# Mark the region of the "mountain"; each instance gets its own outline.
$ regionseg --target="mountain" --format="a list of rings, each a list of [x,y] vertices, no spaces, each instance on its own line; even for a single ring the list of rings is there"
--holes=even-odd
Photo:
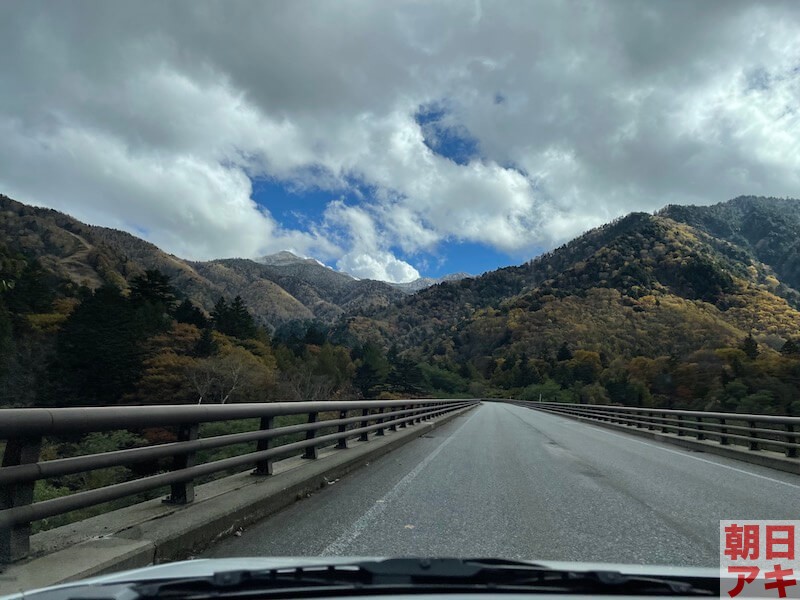
[[[453,282],[472,277],[469,273],[462,272],[449,274],[439,278],[421,277],[409,282],[401,283],[391,283],[392,286],[408,294],[412,294],[426,288],[446,282]]]
[[[800,291],[800,200],[743,196],[730,201],[710,206],[687,206],[669,205],[658,214],[690,225],[720,239],[730,242],[746,252],[748,256],[770,266],[783,283]]]
[[[287,266],[294,265],[299,263],[319,265],[324,267],[325,265],[316,259],[310,258],[302,258],[288,251],[282,251],[271,255],[268,255],[255,259],[255,262],[271,266]]]
[[[315,318],[329,324],[347,312],[382,307],[400,299],[405,295],[387,283],[371,280],[358,280],[347,274],[335,271],[313,259],[300,259],[287,251],[268,258],[269,264],[242,259],[226,259],[200,263],[191,263],[198,273],[215,282],[226,281],[231,294],[237,289],[247,291],[251,285],[262,286],[266,282],[271,282],[300,303],[309,311],[309,315],[295,318]],[[257,293],[243,295],[250,305],[249,296],[257,300]],[[253,310],[258,315],[259,305],[253,304]],[[260,305],[261,312],[269,310],[268,306]],[[283,323],[291,319],[284,318]]]
[[[271,328],[289,321],[315,319],[330,323],[346,311],[384,306],[403,297],[403,293],[386,283],[368,280],[357,280],[348,275],[336,272],[311,259],[300,259],[287,252],[262,259],[263,263],[244,259],[231,259],[202,262],[187,261],[162,251],[154,245],[122,231],[85,224],[56,210],[27,206],[0,194],[0,242],[10,250],[38,260],[46,271],[63,286],[74,291],[83,286],[94,289],[109,282],[124,289],[129,281],[149,269],[157,269],[169,276],[174,287],[209,312],[220,296],[241,296],[260,323]]]
[[[501,361],[515,360],[520,356],[552,356],[561,345],[604,353],[612,357],[682,356],[699,349],[737,345],[750,331],[765,348],[779,349],[787,339],[798,336],[800,297],[791,277],[797,265],[791,254],[797,243],[797,228],[793,238],[791,221],[800,211],[800,201],[771,202],[767,199],[738,199],[719,207],[691,207],[684,214],[672,207],[656,215],[634,213],[588,233],[525,264],[422,290],[401,304],[352,317],[339,335],[391,345],[413,356],[465,372],[474,368],[485,375]],[[701,220],[705,208],[727,215],[740,215],[741,227],[717,238],[709,219]],[[782,225],[773,235],[746,220],[754,215],[770,215],[770,223]],[[776,249],[788,248],[786,257]],[[783,281],[778,268],[788,277]]]
[[[303,258],[287,251],[277,253],[259,258],[255,261],[269,266],[285,268],[284,272],[290,271],[313,283],[319,277],[318,273],[324,273],[314,267],[323,267],[328,270],[355,280],[357,279],[348,273],[333,270],[314,258]],[[420,277],[412,281],[398,283],[386,282],[391,286],[407,294],[412,294],[423,289],[445,282],[461,280],[473,276],[464,272],[460,272],[443,276],[438,278]]]
[[[187,262],[129,234],[84,224],[56,211],[34,208],[0,196],[0,403],[86,401],[85,379],[96,384],[89,402],[157,402],[177,396],[193,402],[192,369],[225,367],[231,361],[260,373],[242,399],[261,397],[268,381],[273,394],[299,399],[335,397],[405,397],[409,394],[498,396],[580,402],[800,415],[800,295],[796,286],[799,201],[744,197],[709,207],[668,207],[655,214],[633,213],[591,231],[524,264],[433,285],[410,295],[386,283],[357,279],[291,253],[280,253],[258,260],[233,259]],[[243,318],[203,333],[188,319],[165,323],[162,313],[146,312],[141,295],[164,292],[157,277],[145,286],[140,278],[129,296],[109,288],[91,296],[84,290],[112,283],[123,290],[146,269],[160,269],[180,292],[207,309],[220,297],[240,295],[262,323],[279,330],[269,343],[247,321],[241,303],[230,304],[229,313]],[[97,375],[114,371],[120,381]]]

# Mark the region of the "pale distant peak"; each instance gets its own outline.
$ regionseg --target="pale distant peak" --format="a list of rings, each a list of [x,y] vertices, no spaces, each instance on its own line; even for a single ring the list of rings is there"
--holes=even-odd
[[[438,278],[422,277],[412,281],[403,283],[390,283],[390,285],[410,294],[443,282],[451,282],[473,277],[473,275],[462,272],[457,273],[448,274]]]
[[[317,264],[324,267],[325,265],[319,261],[313,258],[299,256],[289,251],[285,250],[256,259],[256,262],[272,266],[282,266],[300,263]]]
[[[302,264],[319,266],[324,268],[347,276],[357,280],[358,278],[354,277],[348,273],[339,271],[315,258],[298,255],[288,250],[284,250],[276,253],[255,259],[256,262],[270,266],[274,266],[283,267]]]

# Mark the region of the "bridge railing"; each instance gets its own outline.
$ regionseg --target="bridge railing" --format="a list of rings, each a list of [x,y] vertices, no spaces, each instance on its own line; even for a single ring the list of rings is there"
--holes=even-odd
[[[177,504],[191,503],[194,499],[194,480],[224,471],[253,468],[252,475],[271,476],[273,460],[302,453],[304,458],[317,459],[320,447],[334,445],[344,450],[352,437],[368,442],[371,434],[382,437],[387,429],[394,431],[475,404],[477,400],[392,400],[388,401],[299,402],[217,405],[175,405],[112,407],[0,409],[0,440],[6,440],[0,471],[0,565],[26,557],[30,550],[31,522],[169,486],[171,491],[165,502]],[[147,428],[175,428],[177,441],[94,454],[40,461],[43,438],[119,430],[140,430]],[[128,466],[171,457],[171,470],[93,489],[78,491],[70,495],[34,502],[34,488],[36,481],[89,472],[110,467]],[[200,434],[200,424],[253,418],[259,425],[251,431],[203,438]],[[253,452],[198,464],[198,452],[252,442]],[[304,423],[276,427],[275,419],[291,415],[305,416]],[[288,435],[302,439],[278,445],[277,440]]]
[[[698,440],[711,440],[725,446],[730,445],[741,446],[750,451],[770,450],[784,453],[786,457],[797,458],[800,447],[800,417],[678,410],[543,402],[509,401],[515,404],[549,412],[563,414],[578,418],[611,423],[684,437],[692,437]]]

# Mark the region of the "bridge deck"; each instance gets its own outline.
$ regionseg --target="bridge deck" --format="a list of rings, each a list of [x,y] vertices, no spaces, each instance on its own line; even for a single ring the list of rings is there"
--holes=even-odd
[[[506,404],[485,403],[480,408],[378,460],[363,469],[212,548],[205,556],[262,555],[447,555],[717,566],[720,518],[771,519],[797,519],[800,477],[713,455],[689,451],[557,416]]]

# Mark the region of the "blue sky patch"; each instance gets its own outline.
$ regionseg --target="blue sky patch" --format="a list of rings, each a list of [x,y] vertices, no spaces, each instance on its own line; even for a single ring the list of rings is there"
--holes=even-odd
[[[343,197],[334,191],[315,188],[299,188],[291,184],[268,178],[252,179],[252,198],[260,206],[267,209],[282,228],[308,231],[310,225],[321,223],[326,206],[332,201]],[[441,243],[434,252],[426,253],[404,253],[399,247],[390,249],[398,258],[407,262],[416,268],[422,276],[437,277],[456,272],[465,272],[475,275],[501,267],[521,263],[527,260],[532,256],[513,256],[476,242],[461,242],[451,241]],[[352,196],[354,192],[361,196],[372,198],[372,190],[353,182],[353,189],[345,196]]]
[[[420,108],[415,117],[423,132],[425,145],[435,153],[460,165],[466,165],[472,160],[480,157],[478,140],[470,134],[468,130],[454,121],[452,113],[441,105],[436,104]]]
[[[437,252],[429,255],[406,258],[398,251],[398,256],[409,262],[417,268],[422,276],[437,277],[456,272],[465,272],[476,275],[502,267],[512,265],[520,264],[531,258],[527,256],[513,256],[494,249],[487,245],[475,242],[451,242],[442,244]]]
[[[261,178],[252,180],[252,198],[260,206],[267,209],[283,228],[305,230],[310,223],[319,222],[328,203],[337,198],[337,194],[329,190],[313,189],[309,188],[301,189],[272,179]]]

